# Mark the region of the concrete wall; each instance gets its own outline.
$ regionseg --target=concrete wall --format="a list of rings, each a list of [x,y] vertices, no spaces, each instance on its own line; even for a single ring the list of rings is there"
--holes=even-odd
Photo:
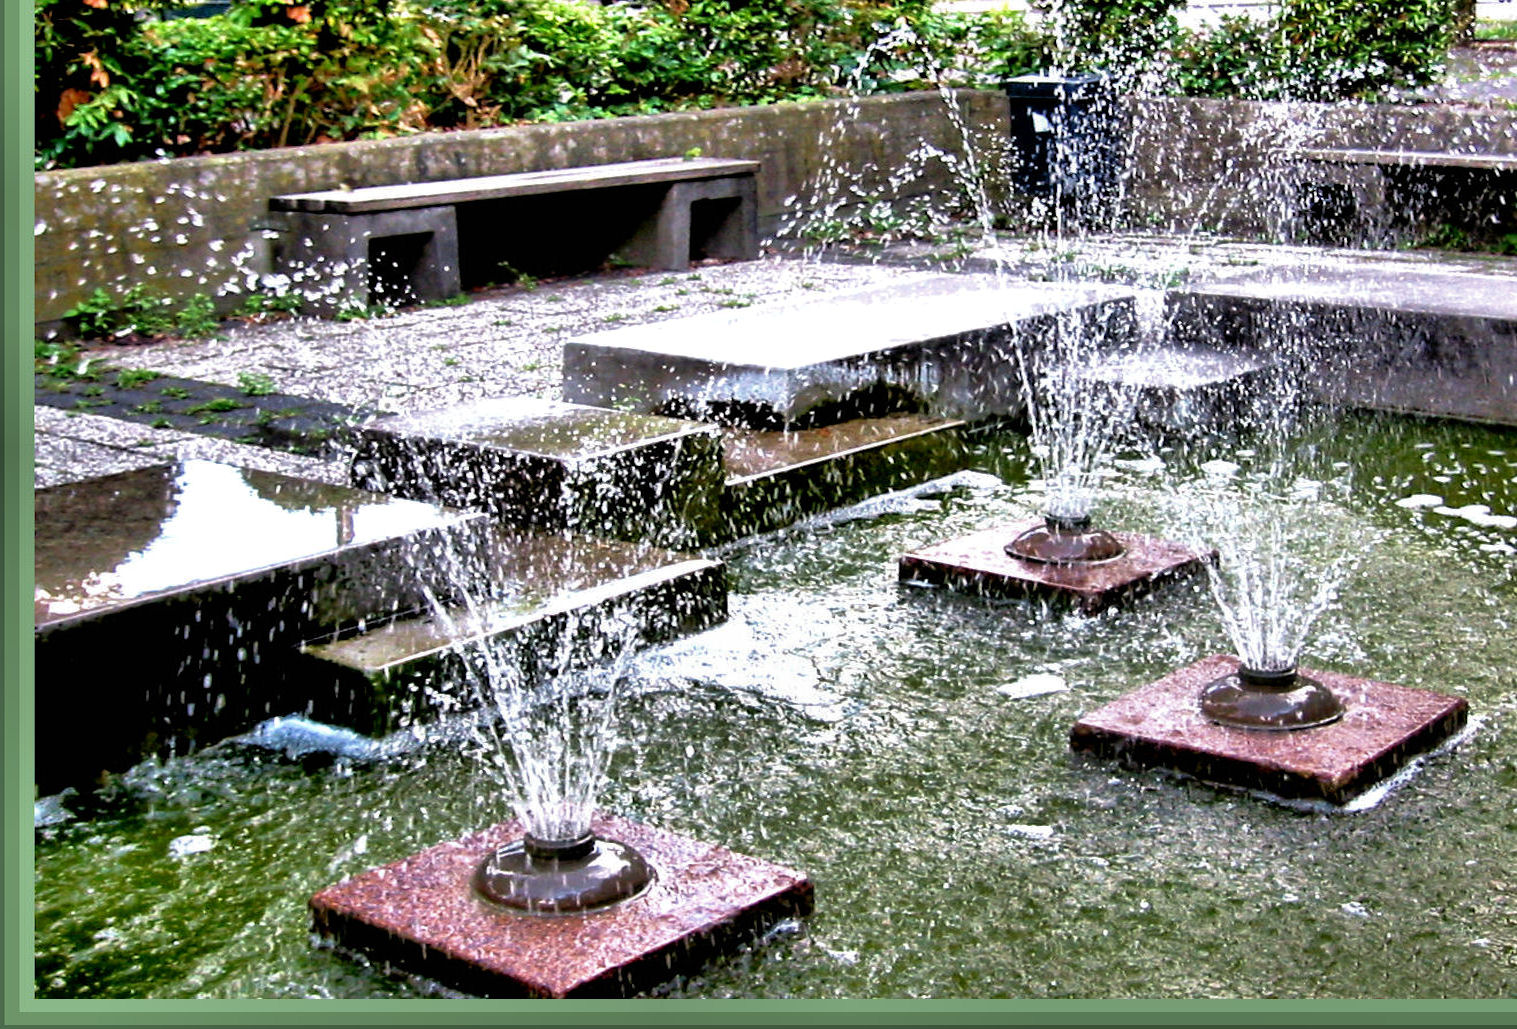
[[[1352,147],[1449,151],[1494,154],[1517,154],[1517,111],[1473,107],[1346,104],[1269,103],[1228,100],[1161,98],[1134,103],[1126,213],[1132,226],[1184,232],[1208,231],[1268,240],[1290,240],[1298,237],[1300,171],[1284,158],[1287,151],[1307,147]]]
[[[491,129],[36,174],[36,319],[44,332],[97,286],[115,292],[142,281],[174,295],[217,294],[227,308],[268,269],[267,199],[273,195],[347,185],[355,187],[672,156],[699,146],[705,156],[759,159],[760,234],[794,231],[797,219],[828,217],[833,207],[881,197],[897,201],[929,196],[946,203],[963,188],[936,152],[961,153],[966,131],[975,138],[983,168],[1004,168],[1009,106],[1000,92],[958,91],[955,110],[933,93]],[[1303,146],[1370,146],[1517,154],[1517,112],[1458,107],[1300,104],[1165,98],[1133,101],[1123,221],[1132,227],[1286,240],[1297,236],[1299,181],[1284,152]]]
[[[273,195],[346,186],[357,187],[675,156],[699,146],[705,156],[761,160],[759,183],[760,232],[767,237],[791,220],[797,207],[816,209],[859,194],[899,199],[957,189],[943,161],[921,158],[922,144],[952,153],[962,149],[962,134],[947,115],[948,106],[937,94],[910,94],[848,101],[829,101],[449,133],[41,173],[35,175],[36,319],[44,330],[98,286],[116,293],[139,281],[180,297],[202,292],[220,295],[228,307],[268,269],[267,200]],[[1006,99],[999,93],[964,91],[956,96],[965,121],[978,132],[1006,137]],[[892,174],[911,166],[919,170],[901,180]]]

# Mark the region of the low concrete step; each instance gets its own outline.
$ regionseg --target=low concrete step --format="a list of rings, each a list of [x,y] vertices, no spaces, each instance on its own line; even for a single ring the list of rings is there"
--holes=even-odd
[[[821,428],[784,432],[731,429],[724,430],[724,464],[729,474],[722,496],[722,529],[727,538],[770,530],[881,493],[904,488],[955,472],[965,466],[965,421],[917,414],[907,414],[853,420]]]
[[[1405,264],[1281,272],[1173,291],[1167,297],[1171,342],[1257,352],[1277,358],[1317,395],[1350,405],[1517,425],[1517,275],[1458,273]]]
[[[1020,413],[1024,402],[1018,354],[1046,348],[1063,333],[1075,333],[1094,348],[1124,346],[1135,337],[1135,312],[1130,291],[1104,285],[1045,283],[1006,284],[991,276],[921,275],[894,284],[614,330],[571,339],[564,348],[564,398],[574,402],[695,418],[751,429],[809,428],[856,418],[920,409],[942,417],[971,419]]]
[[[442,502],[455,507],[483,509],[509,524],[629,539],[644,539],[668,547],[694,546],[716,524],[716,500],[722,479],[719,433],[715,427],[687,421],[523,397],[490,399],[442,409],[383,417],[358,430],[358,449],[353,465],[353,481],[364,488]]]
[[[305,645],[295,674],[306,686],[309,701],[301,713],[316,720],[376,735],[444,711],[477,707],[466,667],[486,645],[524,683],[611,655],[619,646],[644,646],[708,628],[727,618],[725,567],[720,561],[678,554],[647,545],[506,530],[498,534],[490,562],[493,580],[488,599],[471,608],[450,604],[442,620],[429,614],[397,619],[355,635]]]
[[[1122,397],[1113,395],[1110,402],[1129,412],[1128,423],[1142,433],[1164,437],[1191,437],[1227,430],[1263,415],[1267,406],[1279,404],[1282,370],[1275,359],[1264,354],[1228,352],[1208,347],[1161,346],[1101,356],[1072,372],[1072,378],[1092,390],[1120,392]]]
[[[36,786],[44,795],[125,769],[149,756],[184,752],[295,708],[281,662],[306,638],[422,606],[427,590],[447,592],[452,572],[438,555],[481,547],[489,529],[484,515],[205,461],[185,461],[42,490],[34,493],[35,549]]]

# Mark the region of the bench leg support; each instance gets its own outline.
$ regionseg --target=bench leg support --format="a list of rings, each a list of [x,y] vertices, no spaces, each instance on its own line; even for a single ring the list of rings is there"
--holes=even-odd
[[[414,237],[414,245],[395,250],[405,254],[408,267],[396,269],[394,276],[406,281],[407,291],[418,301],[445,299],[461,292],[456,215],[452,205],[356,215],[292,212],[286,215],[287,231],[274,266],[292,279],[294,289],[308,297],[308,308],[331,315],[346,308],[367,308],[380,298],[371,295],[371,252],[374,241],[397,241],[403,237]]]
[[[718,179],[674,183],[668,189],[657,211],[636,230],[617,256],[633,264],[664,270],[686,270],[693,256],[748,260],[758,257],[756,178],[750,175]]]

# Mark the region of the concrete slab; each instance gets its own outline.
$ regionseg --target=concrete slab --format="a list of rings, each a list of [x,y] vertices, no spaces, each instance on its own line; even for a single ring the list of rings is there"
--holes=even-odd
[[[687,421],[513,396],[377,419],[359,430],[353,482],[366,489],[437,501],[456,507],[482,509],[511,524],[626,538],[641,538],[672,547],[694,546],[715,523],[721,481],[720,436],[714,427]]]
[[[910,487],[961,469],[967,460],[963,421],[922,415],[895,415],[876,418],[857,419],[821,428],[780,432],[728,429],[724,431],[724,464],[729,476],[722,493],[722,515],[719,535],[729,538],[769,530],[888,491]]]
[[[1160,346],[1102,356],[1073,372],[1073,378],[1096,390],[1120,391],[1131,396],[1131,423],[1139,429],[1165,436],[1191,437],[1254,423],[1261,401],[1277,402],[1281,394],[1278,365],[1267,357],[1208,348]]]
[[[1023,392],[1016,351],[1044,347],[1061,332],[1075,332],[1110,345],[1127,343],[1135,330],[1130,291],[1105,286],[1046,283],[1005,284],[990,276],[918,275],[892,285],[711,314],[570,339],[564,348],[564,396],[568,401],[693,417],[762,430],[819,426],[849,418],[918,410],[946,417],[975,418],[1021,412]]]
[[[1403,266],[1308,271],[1237,280],[1170,292],[1167,303],[1173,343],[1259,351],[1276,357],[1301,376],[1306,387],[1327,398],[1352,405],[1517,425],[1517,280],[1510,276],[1442,272],[1428,267]]]
[[[150,754],[174,753],[244,730],[263,718],[299,709],[303,702],[284,690],[282,657],[310,637],[424,603],[422,587],[448,592],[448,574],[430,556],[441,540],[463,549],[479,546],[488,524],[485,517],[265,472],[199,460],[121,473],[35,492],[35,566],[37,785],[43,794],[128,767]]]
[[[1100,563],[1059,565],[1027,561],[1007,555],[1003,548],[1023,531],[1043,523],[1042,519],[1031,520],[986,530],[910,552],[899,559],[899,577],[902,582],[940,586],[975,595],[1008,598],[1035,596],[1071,601],[1086,613],[1095,613],[1147,593],[1164,584],[1202,570],[1205,556],[1179,543],[1131,533],[1111,531],[1126,549],[1119,558]]]
[[[1301,669],[1333,691],[1348,710],[1339,722],[1317,728],[1286,732],[1233,729],[1212,723],[1199,712],[1199,693],[1207,683],[1235,671],[1240,663],[1233,657],[1217,655],[1204,659],[1083,716],[1071,730],[1071,748],[1140,767],[1165,767],[1209,782],[1265,791],[1282,797],[1318,799],[1341,805],[1397,770],[1412,757],[1454,734],[1468,719],[1468,704],[1462,698],[1324,671]]]
[[[589,914],[535,917],[498,908],[475,893],[470,881],[475,869],[494,849],[522,835],[518,824],[506,823],[424,851],[396,863],[366,872],[321,891],[310,902],[314,930],[344,950],[362,953],[382,966],[392,966],[480,996],[545,998],[629,996],[699,969],[710,959],[749,944],[762,929],[783,919],[808,915],[814,906],[811,882],[797,871],[638,823],[602,816],[593,823],[593,832],[635,847],[655,870],[656,881],[646,893],[620,905]]]
[[[427,695],[450,683],[467,683],[464,666],[473,650],[488,645],[529,679],[562,671],[561,661],[590,661],[604,656],[604,638],[618,638],[631,626],[630,646],[653,644],[709,628],[727,619],[727,594],[724,565],[718,561],[674,553],[643,545],[505,529],[494,537],[487,562],[492,577],[491,600],[478,618],[462,608],[450,608],[446,625],[429,614],[392,620],[358,635],[307,644],[292,674],[305,685],[308,717],[372,734],[383,734],[409,721],[436,717]],[[473,698],[460,695],[449,700],[472,708]]]

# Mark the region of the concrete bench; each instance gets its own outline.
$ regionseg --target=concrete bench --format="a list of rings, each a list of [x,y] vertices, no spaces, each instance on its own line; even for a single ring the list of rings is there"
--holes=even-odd
[[[1402,209],[1412,198],[1400,198],[1390,194],[1387,185],[1406,173],[1417,172],[1484,178],[1517,174],[1517,155],[1395,149],[1352,148],[1306,148],[1288,152],[1286,156],[1302,171],[1302,184],[1307,190],[1338,189],[1345,195],[1362,232],[1381,242],[1393,241],[1413,224],[1420,212]]]
[[[757,258],[756,161],[705,158],[668,158],[573,168],[293,194],[270,198],[270,210],[283,224],[283,244],[276,253],[275,269],[294,278],[305,293],[320,293],[315,306],[330,311],[371,304],[380,257],[396,269],[410,299],[425,301],[449,297],[461,292],[458,206],[566,192],[636,188],[648,210],[634,213],[633,230],[614,256],[632,264],[670,270],[688,269],[692,255],[736,259]],[[511,232],[509,217],[481,206],[465,214],[489,219],[492,231]],[[695,219],[696,206],[711,203],[716,217]]]

